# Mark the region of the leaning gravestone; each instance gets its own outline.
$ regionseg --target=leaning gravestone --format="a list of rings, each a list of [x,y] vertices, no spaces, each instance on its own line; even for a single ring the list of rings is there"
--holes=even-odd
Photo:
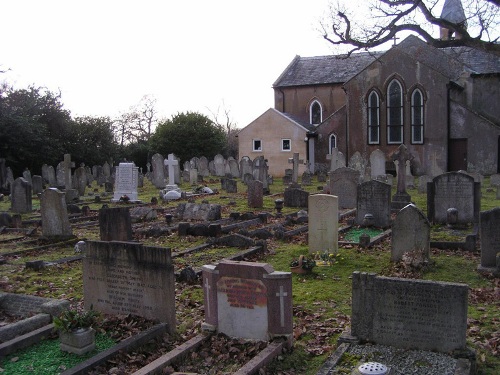
[[[262,263],[222,260],[216,266],[206,265],[202,267],[203,277],[205,315],[205,322],[201,328],[208,331],[215,331],[236,338],[267,341],[277,337],[285,337],[291,343],[293,336],[292,293],[292,280],[290,272],[284,272],[274,271],[271,265]]]
[[[331,194],[338,196],[339,200],[338,205],[340,209],[351,208],[355,208],[357,200],[357,189],[360,179],[360,172],[351,168],[346,167],[342,167],[330,172],[329,186]]]
[[[68,217],[67,207],[65,199],[65,193],[62,192],[55,188],[47,188],[41,195],[41,207],[42,229],[42,236],[49,238],[63,238],[72,237],[73,235],[70,223]]]
[[[28,213],[32,211],[32,187],[30,183],[23,178],[19,176],[14,182],[12,186],[11,203],[11,211],[14,213],[18,213],[20,214],[24,213]]]
[[[309,200],[308,207],[309,211],[308,224],[308,239],[309,253],[336,253],[338,250],[338,197],[327,194],[316,194],[309,196]]]
[[[409,204],[398,212],[396,217],[392,225],[391,248],[391,261],[396,262],[402,260],[404,253],[410,253],[419,263],[429,260],[430,252],[430,223],[422,212],[414,204]]]
[[[370,214],[373,215],[375,226],[384,228],[390,226],[391,200],[391,186],[385,183],[375,180],[370,181],[359,184],[357,190],[357,199],[356,222],[359,226],[362,224],[366,214]]]
[[[130,212],[128,207],[117,207],[115,208],[100,208],[99,213],[100,239],[103,241],[132,241],[132,229]]]
[[[167,329],[169,333],[174,333],[176,329],[175,310],[175,280],[170,248],[148,247],[138,243],[124,242],[87,241],[83,266],[83,280],[85,307],[89,310],[92,305],[95,310],[108,314],[119,315],[131,314],[167,323]]]
[[[134,163],[120,163],[116,169],[115,183],[114,190],[114,195],[111,202],[118,202],[126,196],[128,198],[128,202],[141,202],[138,198],[138,178],[139,176],[138,167],[136,167]]]
[[[436,177],[428,184],[427,193],[427,214],[429,221],[436,223],[447,223],[447,212],[449,208],[455,208],[458,212],[458,224],[476,223],[479,221],[480,201],[480,182],[474,182],[474,178],[466,174],[458,172],[448,172]]]
[[[497,207],[490,210],[486,211],[480,213],[480,230],[481,262],[479,268],[480,271],[484,271],[496,273],[500,273],[499,264],[496,262],[500,253],[500,208]]]
[[[468,288],[466,284],[383,277],[355,271],[352,276],[352,306],[351,335],[363,342],[368,342],[400,348],[449,352],[466,349],[467,314],[468,300]]]

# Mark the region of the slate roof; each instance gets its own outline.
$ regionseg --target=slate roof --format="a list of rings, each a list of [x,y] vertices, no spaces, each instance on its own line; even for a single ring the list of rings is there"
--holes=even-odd
[[[467,18],[466,18],[462,4],[461,0],[446,0],[442,9],[441,18],[453,23],[459,24],[465,22]]]
[[[316,130],[316,126],[313,125],[307,122],[305,122],[300,120],[295,116],[289,113],[281,113],[280,111],[281,114],[290,120],[300,125],[306,129],[311,132],[313,132]]]
[[[500,57],[493,53],[489,53],[479,49],[475,49],[468,47],[449,47],[442,50],[448,55],[460,61],[470,69],[474,74],[483,74],[500,73]]]
[[[382,54],[381,52],[366,52],[364,53],[354,53],[347,57],[347,55],[335,55],[311,57],[306,57],[296,56],[294,59],[275,82],[272,87],[284,87],[325,84],[344,83],[366,67]]]

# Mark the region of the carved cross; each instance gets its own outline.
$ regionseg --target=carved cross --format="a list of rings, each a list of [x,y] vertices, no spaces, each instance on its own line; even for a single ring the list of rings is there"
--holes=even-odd
[[[284,310],[284,297],[287,297],[289,293],[285,292],[284,293],[284,288],[281,284],[280,286],[280,290],[277,294],[276,292],[276,297],[279,297],[280,301],[280,321],[281,327],[284,327],[285,323]]]
[[[396,152],[392,156],[392,161],[398,161],[397,165],[397,193],[406,193],[406,160],[411,161],[414,157],[408,150],[404,144],[401,144]]]
[[[178,165],[179,164],[178,160],[175,159],[173,154],[171,153],[172,154],[168,154],[168,158],[164,160],[164,165],[168,167],[169,181],[169,185],[175,185],[175,173],[174,166]]]
[[[205,289],[207,304],[207,317],[210,317],[210,291],[211,287],[209,283],[208,278],[206,278],[205,281]]]

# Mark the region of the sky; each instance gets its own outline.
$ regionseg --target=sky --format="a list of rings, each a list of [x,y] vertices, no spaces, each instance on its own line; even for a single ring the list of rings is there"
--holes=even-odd
[[[177,113],[190,111],[204,114],[213,119],[213,114],[219,112],[220,119],[225,122],[224,112],[228,110],[230,119],[239,128],[244,127],[274,105],[272,85],[296,55],[307,56],[329,55],[333,53],[331,45],[322,38],[319,30],[320,20],[328,10],[328,0],[182,0],[178,1],[160,0],[43,0],[0,0],[2,35],[0,46],[0,70],[9,70],[0,79],[19,89],[33,84],[62,94],[61,101],[73,116],[107,116],[114,118],[138,104],[143,96],[148,95],[156,100],[156,108],[161,118],[170,118]]]

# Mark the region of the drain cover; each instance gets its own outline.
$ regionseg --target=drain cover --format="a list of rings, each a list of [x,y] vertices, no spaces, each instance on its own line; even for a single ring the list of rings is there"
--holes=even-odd
[[[387,373],[388,369],[386,366],[380,363],[374,362],[368,362],[363,364],[358,367],[358,371],[363,375],[383,375]]]

